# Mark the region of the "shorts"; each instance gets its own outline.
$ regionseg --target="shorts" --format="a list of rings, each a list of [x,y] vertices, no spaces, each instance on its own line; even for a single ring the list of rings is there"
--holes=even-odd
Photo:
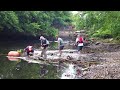
[[[59,49],[59,50],[63,50],[64,46],[60,46]]]
[[[78,51],[82,50],[83,46],[78,46]]]

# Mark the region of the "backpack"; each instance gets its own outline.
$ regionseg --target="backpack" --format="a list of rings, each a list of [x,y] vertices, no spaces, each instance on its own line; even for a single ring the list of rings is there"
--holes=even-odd
[[[79,39],[79,43],[83,43],[83,37],[80,37]]]
[[[50,45],[49,44],[49,42],[46,38],[46,44]]]

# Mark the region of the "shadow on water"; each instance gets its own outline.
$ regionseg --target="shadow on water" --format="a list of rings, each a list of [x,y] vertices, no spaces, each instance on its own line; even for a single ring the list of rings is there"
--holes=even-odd
[[[5,42],[6,41],[2,42],[1,41],[0,48],[0,79],[54,79],[58,78],[57,75],[58,74],[57,69],[55,66],[51,65],[47,66],[43,66],[38,64],[29,63],[25,61],[21,60],[13,61],[8,60],[7,56],[6,58],[8,52],[12,50],[16,50],[25,48],[28,44],[32,44],[35,48],[39,48],[40,45],[38,44],[40,44],[39,41],[25,42],[27,41],[17,42],[11,41]],[[49,49],[56,49],[56,43],[51,43],[51,47],[50,45]]]

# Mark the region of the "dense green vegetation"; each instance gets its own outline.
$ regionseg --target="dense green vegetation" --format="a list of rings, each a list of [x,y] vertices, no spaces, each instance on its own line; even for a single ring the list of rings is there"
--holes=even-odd
[[[8,33],[12,35],[12,34],[16,34],[33,35],[35,36],[40,35],[53,36],[55,36],[58,32],[58,30],[62,27],[66,26],[70,23],[71,23],[70,17],[68,16],[70,16],[70,12],[68,11],[0,11],[0,33],[2,33],[2,35],[4,31],[5,35],[8,35]]]
[[[37,36],[44,35],[50,37],[52,36],[53,37],[57,34],[60,29],[62,29],[67,26],[72,24],[75,25],[76,30],[78,30],[85,29],[90,37],[107,38],[113,38],[117,40],[119,40],[120,38],[120,23],[119,25],[120,19],[120,12],[118,11],[79,11],[77,14],[73,15],[72,14],[70,11],[0,11],[0,36],[3,35],[9,36],[10,35],[18,35],[16,36],[23,35],[28,35]]]
[[[104,39],[109,38],[113,38],[117,40],[119,40],[120,38],[120,22],[119,24],[120,20],[120,12],[118,11],[81,11],[83,12],[78,12],[77,14],[72,17],[73,21],[74,21],[73,23],[76,27],[77,30],[85,29],[87,32],[89,36],[93,37],[104,38]]]

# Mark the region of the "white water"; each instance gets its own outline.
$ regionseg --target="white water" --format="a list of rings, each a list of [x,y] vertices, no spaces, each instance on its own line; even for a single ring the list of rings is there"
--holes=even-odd
[[[66,68],[63,74],[62,73],[61,79],[75,79],[76,73],[75,68],[74,70],[74,65],[72,64],[70,64],[67,69]]]

